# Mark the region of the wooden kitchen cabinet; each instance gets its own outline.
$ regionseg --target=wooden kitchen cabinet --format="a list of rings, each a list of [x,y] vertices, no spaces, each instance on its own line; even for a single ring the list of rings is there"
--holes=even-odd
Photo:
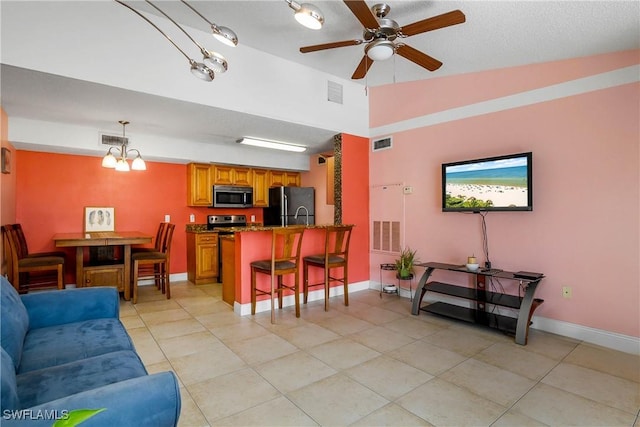
[[[233,185],[252,186],[252,181],[251,176],[252,172],[251,168],[226,165],[213,165],[213,184],[218,185]]]
[[[269,177],[269,171],[265,169],[253,169],[253,181],[252,185],[254,194],[253,193],[254,201],[254,207],[269,207],[269,190],[270,186]]]
[[[187,202],[188,206],[205,206],[209,207],[213,205],[211,165],[207,164],[191,163],[187,165],[187,183],[188,181]]]
[[[187,232],[187,268],[188,280],[197,285],[208,283],[216,283],[219,276],[218,259],[218,233],[197,233]]]
[[[280,170],[270,170],[269,173],[269,187],[286,186],[300,186],[300,180],[301,176],[299,172],[286,171]]]

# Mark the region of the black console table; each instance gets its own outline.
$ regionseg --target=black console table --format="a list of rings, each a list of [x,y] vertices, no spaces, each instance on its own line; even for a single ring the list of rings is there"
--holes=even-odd
[[[535,309],[545,300],[534,298],[535,290],[544,276],[539,274],[509,272],[496,269],[470,271],[463,265],[429,262],[415,265],[427,268],[418,284],[412,308],[412,315],[418,315],[420,310],[473,323],[482,324],[515,336],[515,343],[526,346],[531,318]],[[470,287],[443,283],[435,281],[427,282],[432,273],[438,269],[475,275],[475,287]],[[488,291],[486,287],[487,279],[518,280],[525,291],[523,296],[512,295]],[[437,302],[421,306],[423,298],[427,291],[451,296],[468,300],[475,301],[475,308],[467,308],[443,302]],[[518,310],[518,318],[501,315],[491,312],[487,305],[507,307]]]

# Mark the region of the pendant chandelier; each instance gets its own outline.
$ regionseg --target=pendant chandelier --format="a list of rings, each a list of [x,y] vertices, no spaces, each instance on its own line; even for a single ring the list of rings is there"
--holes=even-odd
[[[102,167],[114,169],[117,171],[126,172],[130,170],[146,170],[146,163],[142,158],[140,152],[136,149],[131,149],[127,150],[128,141],[125,135],[125,126],[130,123],[128,121],[120,120],[119,122],[123,128],[121,148],[115,147],[110,147],[107,153],[102,160]],[[138,154],[134,159],[130,167],[127,159],[128,155],[134,151]],[[117,158],[112,154],[112,150],[119,151],[120,158]]]

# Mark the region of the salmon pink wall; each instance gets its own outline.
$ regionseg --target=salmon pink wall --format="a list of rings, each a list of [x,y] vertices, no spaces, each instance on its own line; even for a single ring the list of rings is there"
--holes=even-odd
[[[315,187],[315,224],[334,224],[334,205],[327,204],[327,164],[318,164],[318,159],[321,155],[314,155],[310,157],[309,171],[301,173],[301,185],[307,187]]]
[[[447,98],[463,105],[478,101],[473,91],[483,92],[482,98],[499,97],[511,93],[527,100],[527,95],[517,94],[524,86],[516,84],[526,75],[536,75],[534,88],[601,73],[639,63],[640,54],[634,50],[632,62],[628,52],[531,66],[532,74],[522,67],[418,82],[403,87],[397,103],[410,99],[412,104],[390,119],[387,97],[382,97],[390,88],[372,88],[371,121],[379,126],[394,124],[400,126],[393,134],[393,149],[371,154],[371,186],[394,182],[414,186],[413,194],[405,196],[407,244],[416,249],[421,260],[461,264],[473,253],[484,263],[480,215],[441,212],[441,163],[529,151],[533,151],[533,193],[534,207],[532,212],[497,212],[486,215],[489,251],[494,267],[509,270],[539,271],[545,274],[536,296],[546,300],[535,315],[634,337],[640,336],[639,285],[639,142],[640,92],[636,68],[634,82],[606,86],[599,90],[588,89],[545,101],[508,105],[497,111],[477,112],[456,118],[454,110],[446,120],[427,115],[424,120],[434,124],[412,127],[399,122],[416,116],[415,103],[429,104],[427,111],[440,102],[429,94],[438,93],[441,80],[447,87]],[[562,286],[572,286],[572,299],[562,298]],[[504,282],[507,292],[518,293],[517,285]],[[381,260],[376,254],[371,254],[372,266]],[[555,94],[564,87],[554,87]]]

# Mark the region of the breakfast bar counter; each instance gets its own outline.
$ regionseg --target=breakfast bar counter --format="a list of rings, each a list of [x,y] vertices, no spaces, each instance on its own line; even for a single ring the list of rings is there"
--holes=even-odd
[[[251,313],[251,270],[250,263],[254,261],[271,259],[271,248],[272,230],[281,227],[265,226],[250,226],[248,227],[239,227],[232,229],[235,233],[234,245],[235,258],[234,263],[235,283],[234,312],[243,315]],[[300,263],[304,256],[324,253],[325,239],[325,231],[330,224],[323,225],[295,226],[288,227],[304,227],[305,231],[303,236]],[[310,269],[310,283],[316,283],[323,281],[323,275],[321,269]],[[270,301],[267,299],[259,300],[257,306],[256,312],[270,310]],[[269,287],[269,278],[265,275],[259,275],[257,286],[264,289]],[[284,297],[284,306],[293,305],[293,295],[289,294]],[[300,292],[302,289],[302,263],[299,268],[300,280]],[[285,283],[293,282],[293,276],[285,276]],[[313,300],[311,293],[309,300]]]

